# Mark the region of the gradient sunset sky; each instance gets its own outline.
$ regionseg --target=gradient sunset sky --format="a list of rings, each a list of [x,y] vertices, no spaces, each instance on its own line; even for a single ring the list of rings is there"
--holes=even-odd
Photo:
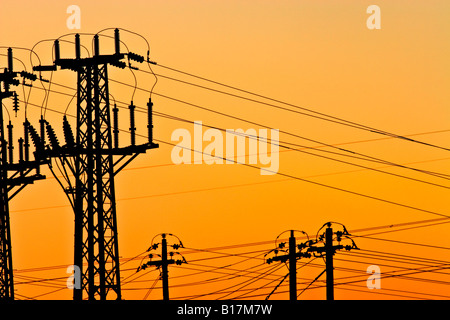
[[[119,250],[122,261],[139,256],[123,266],[122,277],[131,279],[153,237],[163,232],[175,234],[184,242],[187,261],[208,257],[206,253],[193,254],[188,248],[203,249],[264,242],[260,247],[240,246],[222,251],[228,254],[272,249],[275,238],[285,230],[303,230],[313,237],[326,221],[340,222],[357,235],[401,229],[398,224],[413,222],[423,227],[374,235],[379,240],[354,237],[361,255],[337,255],[335,278],[343,279],[354,274],[344,268],[360,271],[360,279],[367,279],[366,268],[377,264],[384,273],[445,264],[450,243],[448,232],[448,220],[425,223],[418,222],[450,215],[448,207],[449,181],[450,147],[450,42],[450,3],[444,0],[376,1],[347,0],[313,1],[241,1],[162,1],[16,1],[4,0],[0,6],[0,66],[4,68],[6,47],[33,47],[43,64],[52,64],[52,41],[37,42],[70,34],[61,39],[73,41],[73,33],[90,34],[82,36],[83,44],[90,50],[92,35],[106,28],[122,28],[141,34],[150,43],[150,57],[160,65],[151,66],[154,73],[213,88],[282,107],[286,110],[229,96],[158,76],[152,98],[155,111],[225,129],[256,129],[260,127],[169,99],[177,99],[280,130],[280,142],[295,144],[297,149],[412,178],[416,181],[282,148],[279,154],[279,175],[262,176],[259,170],[240,165],[173,164],[171,158],[172,145],[160,143],[160,148],[141,155],[116,177],[116,186]],[[71,299],[73,293],[65,287],[66,267],[73,263],[73,213],[61,188],[48,169],[44,168],[47,179],[26,187],[10,204],[13,257],[17,298]],[[447,299],[448,270],[411,274],[421,280],[387,277],[376,294],[361,281],[336,289],[335,299]],[[116,100],[145,107],[149,96],[148,91],[138,90],[133,95],[134,75],[130,70],[111,70],[110,78],[129,84],[110,82],[110,90]],[[76,106],[69,96],[51,93],[45,115],[62,139],[62,115],[50,109],[74,115]],[[300,114],[295,106],[305,108],[391,133],[406,136],[434,146],[398,139]],[[320,150],[351,154],[312,142],[317,141],[394,163],[443,174],[438,177],[403,168],[325,153]],[[174,130],[184,128],[193,133],[193,124],[154,116],[154,138],[168,143]],[[123,299],[142,299],[159,273],[154,271],[123,288]],[[182,297],[222,289],[234,283],[216,282],[208,287],[183,285],[172,288],[171,297]],[[36,124],[42,111],[44,92],[36,88],[31,91],[27,114],[31,122]],[[292,104],[282,104],[180,74],[162,66],[166,66]],[[131,51],[146,56],[147,46],[141,37],[121,30],[121,39]],[[190,272],[180,266],[171,269],[172,284],[201,282],[203,274],[180,277]],[[381,10],[381,30],[369,30],[366,25],[368,5],[377,4]],[[81,8],[81,30],[69,30],[66,24],[68,6],[74,4]],[[320,273],[322,259],[316,259],[317,267],[299,269],[299,282],[308,283]],[[70,71],[54,72],[52,81],[76,88],[76,79]],[[367,198],[292,178],[288,175],[398,203],[403,206]],[[151,74],[136,71],[138,87],[149,91],[156,80]],[[302,293],[301,299],[325,299],[324,288]],[[14,119],[10,101],[5,101],[20,137],[24,110]],[[204,270],[234,262],[213,259],[202,261]],[[61,43],[61,56],[74,57],[73,44]],[[30,68],[29,52],[17,49],[13,52]],[[144,113],[137,123],[138,133],[146,134],[146,119]],[[160,284],[145,298],[161,300]],[[101,49],[106,52],[112,48],[110,39],[102,38]],[[124,109],[120,125],[128,131],[128,115]],[[251,259],[234,268],[253,267]],[[56,279],[52,282],[25,282],[43,278]],[[70,89],[52,86],[53,90],[71,93]],[[393,226],[372,231],[357,231],[381,226]],[[288,268],[280,268],[275,275],[283,276]],[[138,68],[150,72],[149,66],[136,64]],[[272,298],[288,299],[285,292]],[[114,32],[110,29],[101,34],[112,36]],[[15,61],[15,68],[22,68],[21,62]],[[401,260],[395,260],[394,255],[403,255]]]

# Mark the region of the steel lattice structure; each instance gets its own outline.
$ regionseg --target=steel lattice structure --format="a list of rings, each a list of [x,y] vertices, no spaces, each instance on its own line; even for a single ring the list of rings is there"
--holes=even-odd
[[[124,68],[125,64],[122,60],[126,55],[120,53],[118,32],[116,28],[116,54],[100,55],[98,35],[94,37],[94,56],[85,58],[80,58],[80,35],[75,35],[76,59],[60,59],[58,41],[55,41],[55,58],[53,66],[35,66],[35,70],[44,70],[69,69],[77,73],[77,114],[76,137],[74,138],[66,118],[63,123],[66,145],[61,147],[58,143],[50,124],[46,124],[50,142],[46,154],[74,175],[75,182],[63,188],[70,199],[75,213],[74,264],[79,268],[81,275],[81,288],[74,288],[74,300],[81,300],[85,292],[89,300],[121,299],[120,277],[114,181],[114,176],[138,155],[159,146],[153,143],[151,133],[146,144],[136,145],[133,138],[131,145],[119,148],[116,134],[113,146],[112,131],[117,132],[118,128],[111,129],[111,124],[108,79],[108,65]],[[149,119],[151,119],[151,100],[148,104]],[[116,161],[115,156],[119,157]]]
[[[87,269],[82,272],[82,288],[87,290],[90,299],[97,295],[104,300],[111,289],[119,300],[120,296],[120,274],[118,264],[118,249],[114,182],[113,161],[111,152],[112,146],[110,119],[110,109],[108,97],[107,64],[99,65],[95,63],[78,68],[78,90],[80,94],[77,106],[77,123],[76,146],[86,152],[77,152],[75,158],[76,185],[75,196],[75,265],[80,266],[87,263]],[[81,299],[81,291],[76,290],[74,298]]]
[[[24,138],[19,138],[19,161],[14,164],[13,143],[13,126],[10,121],[7,127],[7,134],[5,131],[4,124],[3,105],[2,100],[8,98],[13,98],[13,109],[16,113],[19,110],[17,93],[9,87],[16,86],[20,83],[18,79],[19,75],[24,79],[28,79],[32,81],[36,80],[36,76],[24,71],[19,73],[13,71],[13,60],[12,49],[8,48],[8,66],[0,76],[0,300],[10,300],[14,299],[14,288],[12,258],[11,233],[9,207],[9,201],[27,186],[37,180],[45,179],[45,176],[40,173],[40,166],[49,163],[42,155],[42,141],[38,134],[30,124],[26,118],[23,124],[24,128]],[[35,146],[34,160],[30,160],[29,143],[30,136]]]
[[[0,125],[0,203],[0,299],[13,299],[14,297],[13,275],[12,262],[12,254],[11,243],[8,194],[8,177],[7,170],[6,147],[6,142],[4,138],[4,131],[3,120]],[[0,92],[0,104],[3,97],[5,96],[3,92]],[[0,108],[0,117],[3,118],[3,108]]]

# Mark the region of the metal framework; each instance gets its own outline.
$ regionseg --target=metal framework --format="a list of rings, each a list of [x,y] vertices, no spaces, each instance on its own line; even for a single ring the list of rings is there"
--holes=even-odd
[[[75,159],[76,181],[75,208],[76,212],[75,221],[75,265],[79,266],[88,265],[82,273],[82,287],[87,290],[89,298],[93,299],[98,294],[101,300],[105,299],[110,290],[114,292],[117,299],[121,299],[116,216],[113,163],[112,154],[102,152],[112,149],[107,74],[107,64],[100,65],[95,64],[82,67],[78,70],[78,84],[79,98],[77,106],[77,126],[76,145],[87,152],[77,152]],[[82,291],[75,290],[75,299],[81,299]]]
[[[6,147],[6,142],[4,138],[4,130],[3,121],[1,121],[0,128],[0,299],[13,299],[14,297],[13,274],[11,241],[8,196],[8,177],[7,170]],[[6,96],[4,92],[0,92],[0,106],[2,98]],[[3,109],[1,106],[0,111],[0,116],[3,120]]]
[[[9,207],[9,201],[29,184],[45,178],[40,172],[40,166],[47,163],[47,160],[41,157],[39,146],[40,144],[39,137],[26,118],[24,124],[24,138],[19,138],[19,161],[14,164],[13,145],[13,126],[10,121],[7,127],[7,134],[5,134],[2,99],[13,97],[14,111],[18,112],[18,99],[15,91],[10,90],[10,86],[19,86],[18,73],[13,71],[13,62],[12,49],[8,48],[8,66],[0,76],[0,300],[14,300],[14,291],[11,237]],[[35,143],[36,151],[34,154],[34,160],[30,160],[29,147],[29,135]],[[32,81],[36,80],[36,77],[26,72],[19,73],[24,79],[28,79]]]
[[[86,58],[80,58],[80,35],[75,36],[76,59],[59,59],[59,44],[55,40],[55,60],[53,66],[37,66],[34,70],[54,70],[59,67],[77,72],[77,114],[76,137],[72,142],[70,126],[65,117],[63,126],[67,145],[60,147],[55,138],[52,140],[53,130],[47,123],[50,143],[47,153],[51,158],[59,162],[61,167],[73,174],[75,180],[73,184],[67,179],[69,185],[63,188],[70,199],[75,213],[74,262],[81,272],[81,288],[74,288],[74,300],[82,300],[84,292],[89,300],[121,299],[120,276],[115,197],[114,176],[139,154],[159,146],[153,143],[150,134],[148,143],[137,145],[133,144],[119,148],[117,121],[114,121],[114,130],[111,129],[108,77],[108,65],[124,68],[126,64],[120,60],[126,55],[120,53],[118,30],[116,30],[116,53],[111,55],[100,55],[98,36],[94,36],[94,56]],[[149,119],[151,119],[151,103],[149,103]],[[113,147],[112,130],[116,140]],[[113,110],[116,119],[117,109]],[[119,156],[116,162],[113,156]]]

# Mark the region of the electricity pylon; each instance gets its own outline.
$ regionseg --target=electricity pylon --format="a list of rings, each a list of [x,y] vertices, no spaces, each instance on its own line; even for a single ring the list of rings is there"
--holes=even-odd
[[[111,124],[108,78],[108,66],[112,65],[119,68],[126,68],[126,63],[122,61],[128,54],[128,58],[143,63],[144,57],[131,53],[125,54],[120,52],[119,30],[115,29],[115,54],[100,55],[98,34],[94,36],[94,51],[92,57],[81,58],[80,36],[75,34],[75,59],[61,59],[58,39],[54,44],[54,64],[49,66],[35,66],[34,70],[39,71],[67,69],[77,73],[77,102],[76,135],[74,136],[67,117],[63,117],[63,128],[66,144],[61,146],[51,125],[47,122],[46,127],[50,145],[46,146],[46,153],[52,160],[57,161],[66,173],[66,185],[61,184],[71,203],[75,214],[74,253],[74,265],[79,268],[81,276],[81,289],[74,288],[73,300],[81,300],[85,292],[89,300],[121,299],[120,275],[117,230],[114,176],[140,154],[154,148],[158,148],[158,144],[153,143],[152,124],[152,101],[148,101],[148,142],[137,145],[135,139],[134,108],[130,107],[130,125],[131,143],[124,147],[119,147],[118,138],[118,108],[113,108],[114,127],[112,131]]]
[[[19,110],[18,96],[15,90],[11,90],[11,86],[16,86],[20,85],[19,76],[23,79],[22,85],[25,85],[25,79],[33,81],[38,77],[25,71],[17,72],[13,71],[13,58],[12,49],[8,48],[7,55],[8,65],[0,75],[0,299],[5,300],[14,300],[14,289],[12,259],[11,237],[9,207],[9,201],[27,186],[37,180],[45,179],[45,176],[40,173],[40,166],[48,162],[42,155],[41,150],[36,149],[34,156],[34,160],[30,160],[29,143],[29,136],[36,142],[40,139],[39,135],[31,128],[26,118],[24,124],[24,137],[19,139],[19,161],[14,164],[14,155],[13,126],[10,120],[7,126],[7,132],[5,135],[3,108],[3,100],[7,98],[13,98],[13,110],[17,114]]]

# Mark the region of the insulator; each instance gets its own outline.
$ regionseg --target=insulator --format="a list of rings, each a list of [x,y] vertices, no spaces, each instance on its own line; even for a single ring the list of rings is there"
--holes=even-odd
[[[151,98],[149,98],[149,102],[147,103],[148,109],[148,122],[147,126],[148,130],[148,142],[151,143],[153,142],[153,104],[151,100]]]
[[[13,111],[15,112],[15,116],[17,117],[17,113],[19,110],[19,105],[18,96],[16,92],[14,92],[13,103]]]
[[[47,128],[47,133],[49,140],[49,141],[51,145],[54,150],[60,148],[59,142],[53,128],[51,126],[47,121],[46,130]]]
[[[99,37],[97,33],[95,36],[94,34],[94,56],[98,56],[100,55],[99,50]]]
[[[119,29],[116,28],[114,31],[115,48],[115,54],[119,55],[120,53],[120,44]]]
[[[24,123],[24,160],[27,161],[29,160],[29,138],[28,140],[29,128],[30,124],[27,119],[26,119]]]
[[[68,147],[72,147],[75,145],[75,141],[73,132],[69,122],[68,121],[66,116],[64,114],[63,121],[63,130],[66,143],[66,144]]]
[[[131,145],[134,146],[135,144],[135,130],[136,132],[135,123],[135,117],[134,113],[135,105],[134,107],[133,102],[132,100],[130,107],[129,105],[130,113],[130,125],[131,141]]]
[[[7,81],[3,81],[3,85],[4,89],[5,92],[9,92],[10,87],[10,83]]]
[[[33,71],[40,71],[38,72],[45,71],[56,71],[57,69],[56,65],[50,65],[46,66],[38,65],[40,66],[35,66],[33,67]]]
[[[80,36],[81,35],[77,34],[75,36],[75,55],[76,59],[80,59],[81,57],[81,49],[80,40]]]
[[[124,69],[126,67],[126,63],[122,61],[110,61],[109,64],[118,68]]]
[[[61,60],[60,59],[60,51],[59,40],[55,40],[54,43],[54,47],[55,61]]]
[[[29,133],[33,143],[37,149],[43,147],[43,145],[40,137],[35,128],[28,122],[27,127],[28,125],[28,131]]]
[[[12,48],[8,48],[7,51],[8,67],[8,72],[11,73],[13,72],[13,61]]]
[[[19,160],[21,163],[24,159],[24,147],[23,149],[24,140],[25,139],[22,138],[18,139],[19,145]]]
[[[131,60],[138,61],[136,62],[142,63],[144,61],[144,57],[138,54],[131,52],[128,53],[128,58]]]
[[[118,114],[118,109],[116,104],[114,104],[113,113],[113,125],[114,143],[114,147],[117,148],[119,147],[119,133]]]
[[[34,127],[27,121],[28,123],[28,131],[30,135],[36,150],[36,158],[39,158],[39,156],[44,150],[44,144],[43,144],[39,135]]]
[[[8,126],[7,124],[8,136],[8,143],[9,159],[9,163],[13,163],[13,148],[14,150],[13,141],[13,133],[12,128],[13,130],[13,126],[10,120]]]
[[[40,136],[42,144],[46,145],[45,144],[45,126],[46,122],[42,115],[41,116],[41,117],[39,121],[40,125]]]
[[[25,71],[21,71],[20,74],[22,78],[28,79],[32,81],[38,80],[37,79],[37,75]]]

